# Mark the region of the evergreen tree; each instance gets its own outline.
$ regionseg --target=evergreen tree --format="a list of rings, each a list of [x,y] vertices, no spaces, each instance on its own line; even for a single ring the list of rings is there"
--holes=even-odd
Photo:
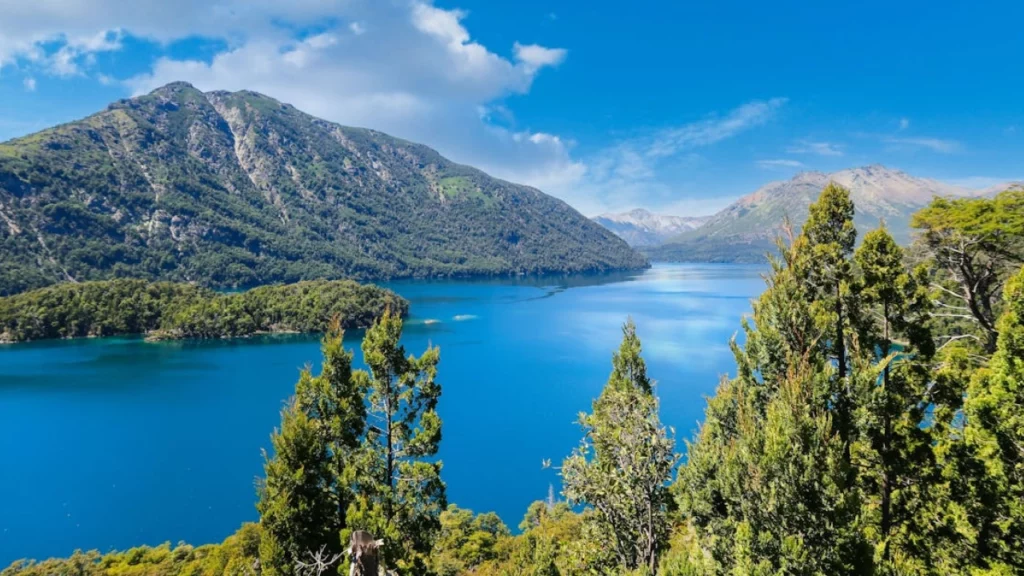
[[[365,428],[366,410],[363,401],[365,378],[351,370],[352,354],[343,349],[343,331],[336,317],[321,342],[323,362],[320,374],[314,377],[308,367],[301,372],[294,397],[283,412],[281,429],[272,436],[273,456],[265,455],[265,479],[262,485],[258,507],[264,534],[261,556],[265,569],[281,574],[292,574],[296,561],[322,549],[326,554],[338,554],[342,549],[339,534],[346,524],[346,511],[353,498],[351,490],[355,451]]]
[[[996,351],[988,366],[978,371],[972,378],[964,404],[965,422],[963,436],[968,449],[980,465],[973,469],[983,473],[984,490],[975,492],[990,496],[973,508],[979,511],[972,520],[977,535],[975,539],[978,553],[977,564],[995,574],[1024,570],[1024,269],[1007,284],[1004,300],[1004,312],[997,326],[999,334]]]
[[[934,347],[927,323],[930,308],[927,289],[906,269],[903,251],[883,227],[867,234],[854,258],[862,274],[861,298],[868,314],[862,326],[861,342],[877,352],[878,358],[860,359],[860,372],[870,374],[875,371],[867,364],[878,362],[882,370],[880,380],[860,377],[857,388],[856,436],[853,446],[853,458],[862,492],[868,533],[877,548],[877,560],[884,570],[902,573],[920,570],[922,556],[928,556],[930,545],[917,522],[922,508],[930,498],[930,485],[935,467],[929,432],[923,427],[928,406],[929,370]],[[894,343],[898,338],[904,343],[897,351]],[[893,564],[894,550],[897,562]]]
[[[848,337],[855,322],[850,319],[857,307],[852,301],[853,274],[851,258],[856,240],[856,230],[853,222],[854,205],[846,188],[831,182],[823,190],[817,201],[810,205],[808,218],[801,233],[805,242],[797,247],[803,261],[800,269],[807,287],[813,318],[826,337],[819,342],[837,365],[836,378],[832,383],[832,395],[834,426],[845,441],[849,442],[852,434],[852,407],[847,377],[849,372]]]
[[[674,452],[674,442],[658,418],[658,403],[652,392],[634,323],[630,319],[623,328],[624,337],[619,350],[613,357],[613,371],[605,388],[593,405],[593,414],[581,414],[580,423],[585,433],[581,446],[563,464],[561,471],[565,494],[569,501],[593,506],[600,531],[607,534],[621,567],[630,570],[645,568],[653,572],[657,565],[657,555],[666,542],[669,530],[668,513],[671,503],[668,485],[678,457]]]
[[[316,422],[293,400],[282,412],[281,428],[272,435],[273,457],[264,452],[265,462],[264,469],[265,477],[260,487],[260,498],[257,506],[263,535],[259,548],[263,574],[273,576],[294,574],[296,562],[308,552],[318,550],[322,546],[340,546],[336,529],[337,506],[330,489],[334,479],[327,446]]]
[[[792,367],[785,377],[770,384],[776,391],[762,411],[758,405],[762,396],[749,381],[739,378],[723,382],[709,403],[704,422],[695,441],[688,446],[688,458],[675,489],[684,520],[679,546],[667,557],[661,573],[667,576],[732,574],[757,575],[796,574],[867,574],[871,572],[871,553],[860,531],[857,494],[846,486],[849,475],[842,439],[832,430],[829,412],[814,400],[817,389],[834,376],[832,367],[791,357]]]
[[[472,571],[485,562],[497,558],[495,548],[499,541],[510,536],[509,530],[495,513],[487,513],[474,516],[472,512],[450,504],[447,509],[439,515],[441,528],[435,540],[431,558],[434,573],[438,576],[456,576]]]
[[[355,452],[365,431],[367,415],[364,399],[367,389],[367,379],[364,371],[352,371],[353,353],[343,348],[343,330],[335,317],[320,344],[323,361],[320,374],[314,377],[308,367],[302,371],[296,390],[296,400],[299,407],[315,420],[323,442],[327,448],[334,479],[330,492],[336,503],[336,513],[332,527],[337,532],[344,528],[346,510],[353,497],[351,487],[353,481]],[[335,552],[333,545],[329,551]]]
[[[445,486],[440,477],[441,462],[427,460],[436,454],[441,438],[441,421],[435,410],[442,388],[435,380],[440,351],[432,346],[421,357],[407,356],[399,342],[403,324],[398,315],[386,311],[366,333],[362,345],[364,360],[371,372],[365,376],[369,392],[367,405],[369,425],[359,451],[359,460],[354,478],[355,499],[348,508],[347,523],[350,528],[365,530],[383,540],[382,565],[403,574],[427,574],[427,559],[434,536],[440,528],[439,517],[446,506]]]
[[[853,489],[846,444],[833,427],[835,368],[821,343],[830,329],[815,320],[811,312],[816,288],[808,283],[808,240],[803,234],[787,244],[779,240],[780,258],[771,257],[772,271],[766,278],[768,288],[753,304],[753,322],[744,321],[745,345],[732,344],[738,367],[736,378],[723,381],[710,401],[696,439],[688,445],[687,458],[674,489],[684,521],[673,538],[675,546],[662,565],[663,575],[726,574],[845,574],[870,572],[871,555],[860,529],[858,495]]]

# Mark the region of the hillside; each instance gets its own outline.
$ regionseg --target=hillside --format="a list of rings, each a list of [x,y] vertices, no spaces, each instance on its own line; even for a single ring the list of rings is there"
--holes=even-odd
[[[141,97],[120,101],[89,117],[0,145],[0,296],[63,281],[124,277],[195,282],[212,287],[232,287],[320,278],[380,278],[591,271],[644,267],[647,261],[618,238],[562,202],[535,189],[494,179],[478,170],[450,162],[431,149],[371,130],[345,127],[323,121],[263,95],[250,92],[201,92],[186,83],[174,83]]]
[[[713,216],[702,227],[673,236],[660,246],[644,249],[653,260],[684,261],[762,262],[766,252],[774,248],[774,241],[787,215],[797,228],[803,223],[809,206],[830,180],[849,188],[856,207],[855,223],[861,236],[884,221],[891,234],[901,244],[907,245],[911,239],[910,217],[916,211],[928,204],[934,196],[971,196],[983,194],[992,195],[1009,187],[1010,183],[980,190],[974,190],[918,177],[877,165],[828,173],[804,172],[787,181],[773,182],[742,198]]]
[[[642,208],[638,208],[624,213],[609,213],[593,218],[594,221],[610,230],[624,240],[631,246],[636,247],[655,246],[683,232],[697,228],[704,224],[711,217],[686,217],[657,214],[652,213]]]

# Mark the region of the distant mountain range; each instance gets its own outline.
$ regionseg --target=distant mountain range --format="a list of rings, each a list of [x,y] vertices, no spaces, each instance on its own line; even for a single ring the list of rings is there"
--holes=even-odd
[[[244,286],[318,278],[379,279],[401,277],[526,274],[643,268],[647,260],[610,232],[562,202],[535,189],[498,180],[478,170],[451,162],[429,148],[370,130],[340,126],[306,114],[289,105],[253,92],[202,92],[185,83],[174,83],[141,97],[119,101],[91,117],[0,144],[0,295],[63,281],[122,277],[190,281],[214,287]]]
[[[683,232],[695,229],[704,224],[711,217],[686,217],[654,214],[644,209],[635,209],[628,212],[615,214],[611,213],[603,214],[592,219],[596,222],[607,228],[626,241],[631,247],[648,247],[660,245],[667,240]]]
[[[786,181],[771,182],[708,218],[701,225],[667,238],[657,245],[635,244],[653,260],[680,261],[763,262],[765,252],[774,249],[774,241],[787,215],[797,228],[806,220],[809,205],[817,198],[824,186],[833,181],[848,188],[856,207],[855,223],[861,235],[883,222],[899,242],[906,244],[911,240],[910,218],[912,214],[928,204],[934,196],[963,197],[993,195],[1020,183],[1010,182],[981,189],[972,189],[914,176],[878,165],[872,165],[833,173],[809,172],[801,173]],[[619,233],[613,226],[608,228]]]

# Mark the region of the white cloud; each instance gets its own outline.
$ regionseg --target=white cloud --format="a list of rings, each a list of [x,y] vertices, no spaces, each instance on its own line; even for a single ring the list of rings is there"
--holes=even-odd
[[[767,160],[760,160],[756,162],[758,166],[765,169],[786,169],[803,168],[805,165],[801,162],[789,159],[771,159]]]
[[[26,91],[33,92],[36,90],[36,80],[31,77],[26,77],[23,81],[23,85]]]
[[[899,130],[902,131],[907,129],[910,125],[910,121],[908,118],[904,117],[899,119]]]
[[[943,154],[952,154],[962,150],[962,146],[958,141],[938,138],[918,137],[900,137],[886,136],[882,138],[883,142],[889,144],[891,148],[896,149],[917,150],[924,149]]]
[[[364,34],[366,30],[363,24],[355,21],[350,23],[348,27],[351,32],[356,35],[360,35]]]
[[[556,66],[564,60],[567,54],[566,49],[553,49],[534,44],[528,45],[523,45],[518,42],[514,44],[514,52],[516,60],[522,63],[530,70],[538,70],[546,66]]]
[[[800,140],[793,145],[787,148],[787,152],[793,154],[809,154],[835,157],[844,155],[841,145],[834,143],[823,141]]]

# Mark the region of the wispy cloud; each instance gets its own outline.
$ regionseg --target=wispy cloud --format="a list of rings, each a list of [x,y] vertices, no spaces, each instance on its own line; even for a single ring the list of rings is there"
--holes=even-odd
[[[26,91],[33,92],[36,90],[36,82],[35,78],[31,77],[26,77],[23,81],[23,85]]]
[[[881,139],[885,143],[896,149],[908,149],[915,150],[924,149],[944,154],[952,154],[961,151],[963,147],[958,141],[946,139],[923,137],[904,137],[886,136]]]
[[[660,131],[647,148],[646,154],[651,157],[667,157],[692,148],[713,144],[736,135],[750,128],[765,124],[787,102],[787,98],[774,98],[766,101],[753,101],[738,107],[722,118],[714,118]]]
[[[902,117],[899,121],[899,130],[902,131],[907,129],[910,125],[910,121],[907,117]]]
[[[771,169],[776,170],[783,169],[802,168],[805,166],[802,162],[790,159],[771,159],[767,160],[760,160],[756,162],[758,166],[764,169]]]
[[[552,190],[586,214],[595,214],[612,211],[616,212],[640,205],[656,208],[674,203],[692,209],[693,201],[683,198],[678,184],[665,174],[669,171],[690,170],[706,164],[707,160],[699,151],[769,122],[786,103],[786,97],[748,102],[722,115],[715,115],[687,124],[665,128],[622,140],[585,159],[586,171],[581,181],[568,183],[568,188]],[[709,203],[701,200],[701,208],[711,213],[727,204],[730,199],[714,199]]]
[[[843,156],[842,145],[834,143],[823,141],[799,140],[793,145],[787,148],[787,153],[798,154],[812,154],[822,156],[828,156],[832,157]]]

